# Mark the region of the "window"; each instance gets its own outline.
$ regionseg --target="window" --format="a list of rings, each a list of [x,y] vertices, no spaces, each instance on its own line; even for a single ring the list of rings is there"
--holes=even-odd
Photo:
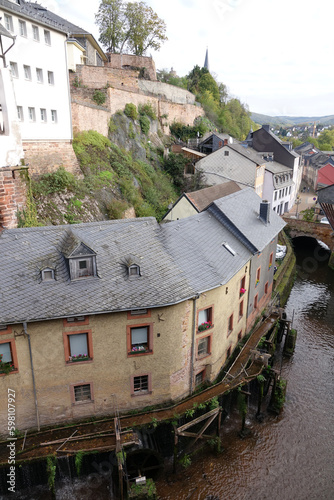
[[[275,191],[274,196],[274,201],[278,200],[277,199],[277,191]]]
[[[53,281],[54,279],[54,270],[50,268],[48,268],[43,270],[42,271],[42,281]]]
[[[87,383],[83,384],[81,383],[79,384],[72,384],[70,388],[71,390],[71,396],[72,404],[93,402],[93,384],[91,383]]]
[[[205,374],[205,370],[202,370],[202,371],[197,374],[196,373],[195,380],[195,385],[196,387],[202,384],[204,380]]]
[[[52,71],[48,71],[47,73],[48,77],[48,84],[50,85],[54,85],[54,73]]]
[[[10,67],[11,75],[16,78],[18,78],[19,74],[18,73],[18,66],[16,62],[10,62]]]
[[[63,321],[63,325],[64,327],[76,325],[88,325],[89,323],[89,317],[81,316],[77,316],[75,317],[69,317],[64,319]]]
[[[228,330],[227,334],[228,336],[232,333],[233,327],[233,314],[229,317],[228,322]]]
[[[261,267],[260,266],[257,270],[256,274],[256,278],[255,287],[259,284],[260,280],[261,271]]]
[[[71,258],[69,259],[71,279],[80,279],[88,277],[92,277],[96,276],[96,271],[95,256],[88,256],[85,258]]]
[[[144,318],[149,317],[151,317],[151,310],[149,309],[138,309],[136,310],[131,310],[127,315],[127,319],[132,319],[144,317]]]
[[[140,276],[140,267],[138,265],[134,264],[134,265],[129,266],[128,271],[129,276]]]
[[[242,338],[242,331],[240,331],[238,335],[238,340],[239,342]]]
[[[46,30],[44,30],[44,38],[45,44],[50,45],[51,45],[51,38],[50,31]]]
[[[269,265],[268,269],[270,269],[272,267],[273,261],[273,251],[270,255],[269,260]]]
[[[148,325],[135,325],[127,327],[127,341],[128,355],[136,355],[141,354],[152,353],[153,341],[153,323]]]
[[[20,35],[25,37],[27,36],[27,32],[26,23],[25,21],[19,20],[19,33]]]
[[[264,289],[264,293],[267,294],[268,292],[269,283],[267,282],[266,281]]]
[[[239,320],[243,317],[244,309],[244,301],[242,300],[239,304]]]
[[[9,373],[18,370],[17,358],[15,344],[15,340],[13,339],[4,341],[0,341],[0,375]],[[9,330],[7,328],[6,333],[9,333]]]
[[[51,122],[53,123],[57,123],[57,111],[55,110],[51,110]]]
[[[246,285],[246,276],[245,276],[241,279],[240,284],[240,288],[239,297],[242,297],[243,295],[246,291],[245,287]]]
[[[198,357],[202,357],[207,356],[211,354],[211,336],[207,336],[198,340],[198,344],[197,351]]]
[[[226,359],[230,357],[231,355],[232,350],[232,346],[229,346],[228,350],[227,348],[227,352]]]
[[[213,325],[213,309],[214,308],[211,307],[204,309],[198,311],[198,331],[204,331],[212,327]]]
[[[10,16],[6,14],[4,14],[4,16],[5,26],[7,30],[13,32],[13,21],[12,16]]]
[[[254,309],[257,309],[258,305],[258,294],[256,294],[254,298]]]
[[[224,152],[224,156],[229,156],[229,151],[225,150]]]
[[[28,107],[28,109],[29,121],[34,122],[36,121],[35,110],[36,109],[32,107]]]
[[[38,27],[33,25],[32,28],[33,34],[33,38],[35,41],[39,41],[40,40],[39,33],[39,29]]]
[[[36,68],[36,74],[37,82],[39,83],[43,83],[43,70],[40,68]]]
[[[91,361],[93,359],[92,336],[91,330],[85,331],[63,332],[64,347],[65,355],[65,360],[67,364],[74,364],[74,363]]]
[[[134,395],[147,394],[152,392],[151,381],[151,376],[148,374],[142,374],[144,375],[140,375],[131,377],[131,391],[132,395]]]
[[[26,80],[31,80],[31,70],[30,66],[25,65],[23,66],[24,68],[24,76]]]
[[[42,108],[41,107],[40,112],[41,122],[45,123],[47,122],[46,109]]]

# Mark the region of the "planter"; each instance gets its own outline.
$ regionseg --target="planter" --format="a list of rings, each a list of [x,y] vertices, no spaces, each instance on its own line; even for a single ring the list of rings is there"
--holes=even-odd
[[[198,327],[198,331],[203,331],[207,330],[212,327],[212,325],[211,321],[210,321],[202,323]]]

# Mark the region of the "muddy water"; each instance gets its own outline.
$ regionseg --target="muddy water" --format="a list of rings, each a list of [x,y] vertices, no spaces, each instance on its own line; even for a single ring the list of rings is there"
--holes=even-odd
[[[251,436],[242,440],[237,436],[242,422],[237,412],[225,421],[223,428],[223,453],[218,456],[208,453],[194,459],[190,467],[174,476],[170,476],[158,482],[158,493],[161,500],[303,500],[332,500],[334,496],[334,272],[327,267],[326,256],[316,248],[298,251],[298,275],[286,307],[289,319],[293,318],[293,326],[299,331],[294,356],[282,362],[282,377],[287,379],[287,399],[283,412],[278,416],[266,415],[263,424],[255,421],[256,405],[250,405],[247,426],[251,431]]]

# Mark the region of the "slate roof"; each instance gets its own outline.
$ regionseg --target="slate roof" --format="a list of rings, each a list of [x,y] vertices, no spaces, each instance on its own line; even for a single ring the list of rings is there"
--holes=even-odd
[[[186,196],[192,203],[197,209],[200,212],[206,208],[213,201],[237,191],[241,189],[235,181],[230,181],[225,183],[220,184],[189,193],[185,193]]]
[[[265,165],[265,162],[258,153],[251,149],[238,144],[233,143],[224,146],[197,162],[195,166],[196,170],[205,172],[205,178],[207,183],[213,185],[229,181],[233,181],[252,186],[255,186],[256,167],[259,165]],[[234,154],[225,157],[225,151],[233,150]]]
[[[214,201],[208,209],[210,211],[214,207],[220,210],[227,220],[225,223],[228,228],[234,232],[236,227],[249,241],[258,251],[262,251],[269,242],[283,229],[286,224],[280,216],[270,208],[270,222],[266,225],[259,217],[259,212],[261,199],[252,188],[246,188],[242,190],[234,193],[219,200]]]
[[[318,190],[317,192],[318,196],[318,203],[322,203],[333,204],[334,206],[334,184],[329,186],[328,186]]]
[[[0,236],[1,267],[0,272],[0,324],[107,312],[112,311],[150,307],[181,301],[195,293],[189,284],[182,270],[174,262],[161,243],[161,228],[154,218],[143,218],[117,221],[99,222],[66,226],[53,226],[4,230]],[[95,252],[98,278],[88,278],[70,281],[68,265],[63,253],[74,247],[68,244],[68,240],[72,240],[71,234]],[[140,266],[142,276],[128,278],[127,265],[129,261],[134,262]],[[55,268],[55,280],[41,282],[41,270],[46,267]]]

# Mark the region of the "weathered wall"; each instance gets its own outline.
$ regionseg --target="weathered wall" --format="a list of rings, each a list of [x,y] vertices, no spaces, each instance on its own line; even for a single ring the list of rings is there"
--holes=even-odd
[[[310,222],[302,220],[288,218],[284,218],[285,222],[287,222],[287,226],[286,230],[291,238],[304,236],[308,237],[312,237],[323,241],[333,252],[334,248],[334,232],[329,224],[324,224],[317,222]]]
[[[179,87],[157,81],[155,82],[142,79],[138,81],[138,85],[140,90],[146,93],[151,93],[162,98],[178,103],[183,104],[195,104],[195,95],[188,91]]]
[[[4,167],[0,169],[0,233],[2,228],[5,228],[9,229],[17,227],[17,211],[22,209],[26,203],[26,184],[24,179],[24,175],[28,167]]]
[[[61,165],[68,171],[81,178],[82,173],[71,143],[66,141],[56,142],[39,142],[27,142],[23,143],[23,146],[25,158],[25,163],[29,165],[29,174],[35,177],[46,173],[55,172]]]
[[[109,61],[105,65],[111,68],[123,69],[140,68],[145,68],[145,76],[151,80],[155,81],[157,79],[156,74],[156,69],[154,61],[151,57],[139,56],[132,55],[128,54],[119,54],[107,53]]]
[[[85,86],[92,89],[102,89],[108,87],[123,89],[134,92],[139,92],[138,80],[139,70],[125,70],[106,67],[89,66],[77,65],[77,69],[75,73],[69,73],[71,87],[79,86],[79,88]]]

